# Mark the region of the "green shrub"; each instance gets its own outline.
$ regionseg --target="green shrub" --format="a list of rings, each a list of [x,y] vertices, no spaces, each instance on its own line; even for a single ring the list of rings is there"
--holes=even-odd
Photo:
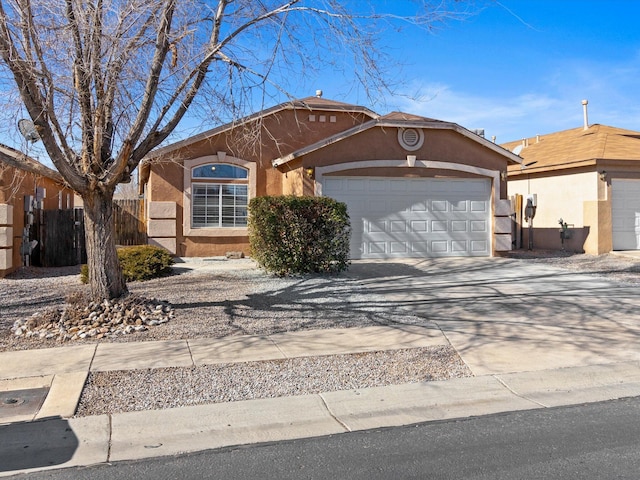
[[[268,196],[253,198],[249,205],[249,238],[252,256],[263,269],[280,276],[310,273],[335,273],[347,270],[349,263],[349,248],[351,229],[345,204],[326,197]]]
[[[89,280],[88,265],[84,263],[81,267],[80,275],[80,279],[83,284],[87,284]]]
[[[117,250],[118,257],[126,282],[147,280],[168,275],[172,272],[172,266],[174,261],[170,254],[164,249],[150,245],[141,245],[137,246],[122,247]],[[81,279],[82,283],[88,283],[88,265],[81,265]]]
[[[164,276],[171,274],[174,261],[168,251],[162,248],[150,245],[139,245],[141,246],[122,247],[118,249],[118,256],[123,272],[126,281],[146,280]]]

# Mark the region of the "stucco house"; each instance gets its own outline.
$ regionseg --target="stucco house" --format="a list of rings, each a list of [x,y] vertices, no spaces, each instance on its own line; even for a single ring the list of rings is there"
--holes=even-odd
[[[446,256],[489,256],[511,249],[511,207],[507,196],[506,175],[507,165],[521,165],[517,155],[454,123],[396,112],[381,116],[364,107],[334,101],[317,96],[281,104],[242,119],[156,150],[141,164],[139,185],[148,202],[148,234],[150,243],[162,246],[177,256],[220,256],[232,251],[249,254],[247,227],[247,204],[253,196],[282,194],[330,196],[347,204],[353,231],[351,249],[351,258],[433,257]]]
[[[32,263],[36,255],[30,245],[38,249],[43,246],[43,228],[41,224],[40,212],[45,211],[74,209],[74,192],[60,183],[50,178],[28,170],[19,169],[9,165],[0,159],[0,278],[4,277],[21,267],[26,262]],[[4,145],[0,145],[0,150],[5,156],[16,157],[24,155],[23,153]]]
[[[598,124],[588,125],[585,118],[585,125],[581,127],[503,144],[508,149],[522,157],[522,165],[508,167],[508,192],[510,196],[521,195],[525,198],[529,195],[536,194],[537,205],[532,227],[534,248],[559,249],[597,254],[607,253],[613,250],[631,250],[640,249],[640,132]],[[560,233],[560,219],[567,223],[570,238],[566,238],[563,245]],[[528,228],[525,223],[524,235],[526,247]]]

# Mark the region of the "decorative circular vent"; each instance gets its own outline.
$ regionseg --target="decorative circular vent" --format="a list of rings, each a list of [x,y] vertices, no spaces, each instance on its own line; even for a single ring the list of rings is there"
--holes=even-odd
[[[424,135],[423,131],[418,129],[412,128],[405,128],[407,129],[399,128],[398,131],[398,140],[400,144],[405,150],[409,151],[413,151],[417,150],[423,146],[424,140]]]

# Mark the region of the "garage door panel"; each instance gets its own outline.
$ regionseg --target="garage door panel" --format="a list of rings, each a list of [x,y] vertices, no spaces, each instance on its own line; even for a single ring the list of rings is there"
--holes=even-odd
[[[451,231],[454,232],[467,232],[468,230],[466,221],[452,221],[451,224]]]
[[[466,252],[468,248],[467,242],[458,240],[459,241],[452,241],[451,244],[451,250],[452,252],[457,253]]]
[[[386,230],[386,222],[382,221],[376,221],[374,222],[368,222],[367,229],[364,231],[373,234],[378,233],[384,233]]]
[[[345,192],[349,191],[343,186],[345,180],[339,178],[331,177],[327,177],[324,181],[324,187],[325,191],[338,191]]]
[[[460,201],[458,202],[454,202],[450,204],[450,211],[453,212],[467,212],[468,210],[467,202],[465,201]]]
[[[486,241],[482,240],[473,240],[475,241],[471,241],[471,248],[472,252],[486,252],[489,246],[488,245]]]
[[[395,254],[407,254],[408,252],[408,246],[406,242],[390,242],[390,253]]]
[[[429,243],[425,241],[418,241],[416,242],[412,242],[411,247],[411,253],[416,254],[420,256],[426,256],[430,251],[429,247]]]
[[[391,221],[390,224],[390,231],[393,233],[402,233],[407,232],[407,225],[405,221]]]
[[[388,211],[387,202],[383,197],[378,199],[374,198],[370,198],[368,203],[365,203],[364,207],[367,212],[383,212]]]
[[[405,193],[410,192],[415,189],[411,188],[414,186],[410,182],[408,186],[406,181],[398,179],[399,180],[388,180],[389,184],[389,188],[391,192]]]
[[[355,195],[357,192],[364,193],[366,190],[368,183],[363,179],[347,179],[344,183],[344,188],[346,192],[350,192],[351,195]]]
[[[487,222],[483,220],[474,220],[470,222],[471,231],[474,232],[488,232],[488,222]]]
[[[634,179],[612,179],[612,226],[613,250],[633,250],[640,249],[640,180]]]
[[[382,254],[386,253],[386,242],[368,242],[369,249],[368,252],[370,254]]]
[[[447,232],[448,228],[448,222],[446,221],[432,221],[431,224],[431,232],[437,233],[440,232]]]
[[[410,224],[410,229],[412,232],[419,233],[424,233],[428,232],[428,222],[424,220],[419,220],[421,221],[411,221]]]
[[[448,210],[448,202],[441,200],[435,200],[431,202],[431,211],[434,212],[447,212]]]
[[[486,201],[471,201],[471,206],[470,210],[473,212],[486,213],[487,211],[488,205]]]
[[[389,209],[387,209],[387,211],[396,212],[407,212],[413,210],[411,209],[412,205],[406,201],[395,200],[391,200],[390,202],[389,200]]]
[[[431,245],[430,251],[433,253],[445,253],[449,251],[448,245],[448,241],[432,241],[430,247]]]
[[[486,256],[490,254],[490,184],[489,180],[467,179],[391,179],[362,177],[343,181],[324,182],[323,187],[324,194],[346,203],[354,227],[352,231],[351,258],[373,258],[451,256]]]

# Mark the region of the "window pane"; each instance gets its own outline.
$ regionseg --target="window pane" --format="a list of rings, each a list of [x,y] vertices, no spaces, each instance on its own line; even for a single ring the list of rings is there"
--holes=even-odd
[[[199,185],[193,184],[192,212],[192,225],[195,227],[215,227],[219,226],[219,203],[220,185]]]
[[[245,227],[247,222],[248,186],[232,184],[193,184],[192,211],[192,226],[197,227]]]
[[[230,179],[248,179],[248,170],[244,168],[232,165],[224,164],[208,164],[197,167],[192,170],[192,178],[207,178]]]

